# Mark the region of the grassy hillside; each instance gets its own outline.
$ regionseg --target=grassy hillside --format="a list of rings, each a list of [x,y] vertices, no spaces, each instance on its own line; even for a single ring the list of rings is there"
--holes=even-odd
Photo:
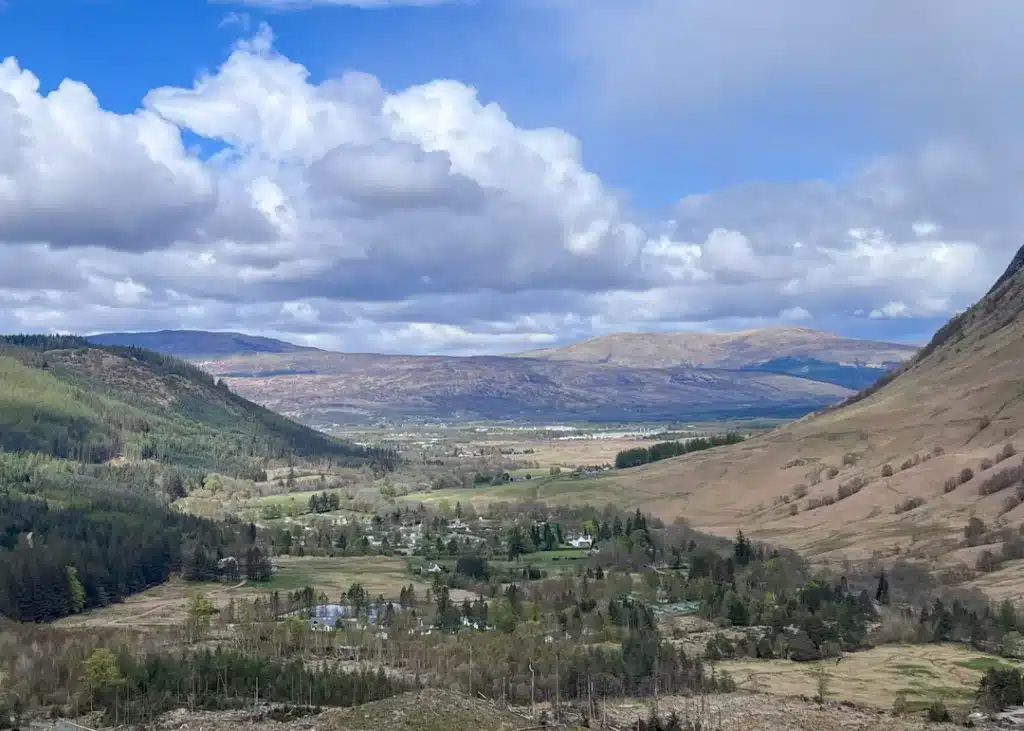
[[[1003,593],[1024,589],[1019,563],[1023,557],[1024,493],[1020,453],[1024,445],[1024,249],[997,284],[981,301],[942,327],[928,345],[899,370],[839,406],[811,415],[744,443],[609,474],[587,482],[592,495],[627,496],[630,506],[639,506],[668,519],[684,514],[696,527],[727,535],[738,529],[786,545],[823,560],[916,558],[986,590],[997,581]],[[1002,574],[1015,568],[1017,579],[1007,584]],[[976,518],[973,538],[965,537],[965,527]]]
[[[292,458],[326,459],[349,465],[387,459],[389,455],[333,439],[241,398],[197,368],[174,358],[135,348],[100,347],[78,337],[10,336],[0,339],[0,451],[31,452],[88,463],[99,463],[118,458],[145,460],[242,476],[256,474],[266,463]]]

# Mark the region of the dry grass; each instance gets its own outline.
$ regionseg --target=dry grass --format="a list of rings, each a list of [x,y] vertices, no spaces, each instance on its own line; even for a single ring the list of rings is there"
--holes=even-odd
[[[681,718],[704,721],[704,728],[731,731],[920,731],[926,726],[918,718],[901,718],[867,709],[851,708],[830,701],[822,705],[797,698],[785,698],[740,692],[701,699],[673,696],[662,696],[658,701],[659,716],[665,717],[674,709]],[[608,719],[626,729],[639,718],[647,718],[651,704],[638,701],[623,701],[615,703],[608,701]],[[962,727],[951,724],[928,724],[927,728],[933,731],[951,731]]]
[[[611,499],[626,508],[639,507],[667,520],[685,516],[697,528],[721,535],[733,535],[740,527],[748,534],[795,548],[818,560],[888,558],[909,554],[936,559],[956,549],[967,520],[973,513],[991,525],[1003,507],[1001,495],[980,497],[973,481],[945,494],[942,484],[968,467],[978,473],[982,459],[992,459],[1024,424],[1024,324],[1021,317],[999,330],[981,312],[976,323],[966,326],[964,340],[944,345],[870,397],[843,408],[806,417],[747,442],[609,474],[588,482],[595,505]],[[835,494],[839,485],[857,477],[869,480],[859,493],[812,511],[805,511],[807,500]],[[782,500],[800,482],[811,486],[794,516]],[[917,454],[917,464],[881,478],[883,464],[900,465]],[[926,503],[912,511],[896,514],[893,507],[915,496]],[[1024,574],[1015,584],[1008,575],[1006,591],[1024,590]],[[829,480],[823,467],[839,465],[839,474]]]
[[[327,710],[321,713],[296,718],[283,723],[272,720],[262,711],[254,713],[250,710],[215,712],[189,712],[183,709],[167,713],[146,727],[154,731],[175,731],[186,728],[203,729],[207,731],[234,731],[245,728],[249,731],[308,730],[369,731],[452,731],[478,729],[493,731],[514,731],[530,726],[529,720],[499,709],[486,702],[455,693],[438,690],[424,690],[370,703],[353,708]]]
[[[774,695],[813,697],[817,691],[816,669],[820,665],[824,667],[830,679],[827,698],[854,703],[861,706],[891,709],[898,693],[905,692],[911,704],[924,704],[940,697],[950,708],[969,707],[983,672],[969,665],[973,660],[976,665],[993,658],[957,645],[920,645],[912,646],[892,645],[846,655],[838,664],[834,659],[818,663],[801,663],[785,660],[762,661],[752,660],[721,662],[718,667],[731,673],[741,689]]]
[[[263,584],[242,583],[232,586],[221,584],[192,584],[175,578],[159,586],[127,598],[124,602],[59,620],[57,625],[68,627],[91,627],[121,625],[136,627],[180,624],[185,620],[189,598],[196,592],[203,591],[217,607],[224,608],[232,600],[238,601],[249,600],[273,590],[285,592],[300,589],[308,585],[326,593],[334,601],[355,582],[361,583],[371,596],[383,595],[387,599],[397,599],[402,587],[412,584],[420,597],[424,595],[430,585],[414,578],[408,573],[404,559],[381,556],[343,558],[301,557],[279,557],[272,560],[279,568],[271,581]],[[452,599],[474,598],[471,593],[452,589]]]

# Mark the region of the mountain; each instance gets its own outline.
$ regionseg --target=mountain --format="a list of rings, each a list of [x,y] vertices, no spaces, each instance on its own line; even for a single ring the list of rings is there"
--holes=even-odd
[[[663,368],[686,367],[732,369],[785,374],[820,380],[855,389],[863,388],[913,356],[917,348],[909,345],[848,338],[804,327],[777,327],[728,333],[620,333],[603,336],[561,347],[528,351],[512,356],[536,359],[610,364],[631,367]]]
[[[996,284],[976,305],[949,321],[921,351],[899,369],[837,407],[801,419],[748,442],[619,472],[608,479],[614,489],[626,489],[638,505],[666,517],[686,516],[696,526],[726,535],[740,529],[820,557],[914,556],[942,568],[973,567],[981,548],[964,548],[962,542],[967,519],[977,516],[991,530],[1003,526],[1013,533],[990,533],[991,550],[1000,555],[999,537],[1010,541],[1024,518],[1021,459],[1017,456],[998,460],[1024,447],[1024,316],[1024,248]],[[1009,559],[1019,551],[1010,544]]]
[[[101,345],[142,348],[184,359],[208,357],[221,357],[230,355],[252,353],[284,353],[316,351],[317,349],[298,345],[275,339],[232,332],[218,332],[183,330],[164,330],[152,332],[138,332],[104,333],[88,336],[90,342]]]
[[[853,392],[840,386],[781,374],[686,368],[637,368],[609,364],[502,357],[462,357],[350,354],[322,352],[243,355],[195,362],[226,381],[240,393],[275,410],[308,420],[341,422],[371,418],[505,419],[598,421],[696,419],[751,416],[795,416],[839,401]]]
[[[151,460],[168,465],[240,475],[253,475],[268,461],[292,457],[326,459],[353,464],[365,463],[376,457],[373,451],[340,441],[296,423],[240,397],[205,372],[178,359],[140,349],[97,345],[76,337],[12,336],[0,338],[0,453],[33,452],[61,459],[100,463],[125,457],[131,460]]]

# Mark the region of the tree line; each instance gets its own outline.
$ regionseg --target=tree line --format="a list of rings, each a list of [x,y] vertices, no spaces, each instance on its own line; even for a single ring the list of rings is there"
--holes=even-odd
[[[615,469],[624,469],[725,445],[735,444],[744,441],[744,435],[734,432],[730,432],[720,435],[714,435],[677,441],[658,442],[650,447],[637,447],[621,451],[615,456]]]

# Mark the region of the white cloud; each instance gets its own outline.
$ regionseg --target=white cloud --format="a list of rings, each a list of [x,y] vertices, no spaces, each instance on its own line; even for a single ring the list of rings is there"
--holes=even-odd
[[[779,312],[779,318],[783,320],[794,321],[800,321],[812,319],[813,315],[807,310],[802,307],[796,306],[797,307],[788,308]]]
[[[911,309],[903,301],[894,301],[888,303],[882,307],[871,311],[869,317],[873,319],[886,318],[903,318],[911,316]]]
[[[880,158],[839,182],[749,186],[685,198],[663,223],[645,223],[582,164],[579,140],[559,129],[520,129],[501,108],[455,80],[437,81],[397,91],[384,89],[375,77],[357,71],[313,84],[305,67],[277,54],[266,26],[236,47],[223,66],[187,87],[154,88],[132,115],[106,112],[84,84],[68,81],[44,97],[34,76],[9,58],[0,68],[0,139],[15,141],[0,147],[0,330],[51,329],[81,331],[183,327],[259,331],[303,342],[358,350],[509,351],[622,329],[702,329],[820,318],[898,317],[898,304],[912,317],[946,315],[984,291],[1012,255],[1024,220],[1018,204],[1024,189],[1024,154],[1017,148],[979,146],[959,141],[925,146],[914,154]],[[182,145],[183,132],[219,142],[224,150],[204,161]]]

